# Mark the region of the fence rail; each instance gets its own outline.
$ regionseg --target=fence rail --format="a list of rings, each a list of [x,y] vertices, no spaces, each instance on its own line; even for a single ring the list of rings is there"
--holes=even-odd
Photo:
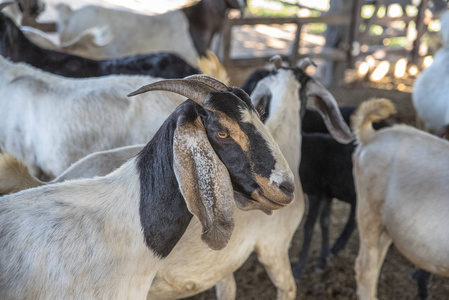
[[[288,54],[282,55],[283,59],[294,65],[301,58],[307,56],[313,58],[321,58],[332,61],[346,63],[343,69],[353,66],[355,58],[352,47],[357,44],[361,44],[370,38],[368,29],[372,24],[386,26],[396,21],[404,21],[407,27],[410,22],[415,22],[417,31],[417,36],[413,43],[413,47],[410,51],[404,48],[391,50],[395,52],[405,53],[413,63],[417,63],[419,56],[418,52],[421,38],[426,29],[424,25],[424,12],[428,4],[428,0],[422,0],[418,7],[418,12],[416,16],[412,17],[405,14],[401,17],[389,17],[377,18],[377,12],[380,6],[385,4],[386,0],[380,0],[374,1],[375,7],[373,18],[367,19],[363,19],[361,15],[362,6],[366,4],[366,0],[354,0],[351,12],[345,15],[335,15],[337,14],[323,16],[302,18],[298,17],[257,17],[228,19],[223,26],[221,56],[223,65],[243,67],[255,67],[264,65],[271,56],[255,57],[246,56],[244,57],[231,57],[232,35],[232,28],[236,26],[251,25],[249,26],[262,25],[271,25],[296,24],[296,29],[293,44]],[[343,26],[347,26],[349,34],[346,43],[347,47],[329,49],[323,47],[322,52],[306,51],[301,49],[300,40],[302,30],[304,25],[313,23],[323,23],[327,25]],[[364,24],[367,29],[361,33],[359,29],[361,24]],[[384,48],[388,53],[391,49]],[[367,53],[361,53],[362,56]]]

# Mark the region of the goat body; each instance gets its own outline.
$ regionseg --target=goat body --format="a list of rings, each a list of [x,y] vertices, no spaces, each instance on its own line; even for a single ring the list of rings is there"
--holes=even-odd
[[[180,78],[199,73],[197,69],[191,66],[177,55],[169,53],[156,53],[134,56],[123,58],[98,61],[67,53],[43,48],[30,41],[10,18],[0,12],[0,54],[14,62],[24,62],[48,72],[68,77],[73,77],[78,78],[103,76],[113,74],[144,75],[166,78]]]
[[[25,161],[35,175],[39,169],[49,176],[57,176],[71,165],[70,164],[93,152],[115,148],[121,146],[143,143],[151,138],[164,120],[185,98],[179,95],[163,92],[157,92],[128,99],[124,96],[137,87],[159,80],[148,76],[110,76],[86,79],[69,79],[46,73],[22,64],[14,64],[0,57],[0,101],[2,108],[0,112],[0,148]]]
[[[433,273],[449,277],[449,259],[448,255],[449,241],[446,229],[448,224],[444,224],[449,217],[449,206],[447,201],[449,172],[444,161],[447,161],[446,150],[449,154],[449,143],[434,136],[405,125],[398,125],[375,132],[371,129],[371,123],[394,112],[394,107],[384,99],[362,104],[357,114],[357,120],[354,124],[359,143],[354,156],[354,175],[357,194],[357,221],[359,226],[360,246],[356,264],[358,295],[360,299],[376,299],[376,292],[379,273],[388,248],[393,242],[398,250],[417,266]]]
[[[193,66],[197,66],[197,61],[200,55],[205,55],[205,51],[209,48],[213,34],[219,31],[226,16],[225,13],[228,8],[238,8],[237,3],[230,7],[230,3],[237,2],[236,0],[227,1],[221,0],[203,0],[193,6],[171,11],[163,14],[151,16],[139,14],[133,12],[90,5],[75,11],[71,10],[67,5],[61,4],[57,7],[59,16],[58,29],[62,43],[72,40],[89,28],[101,25],[107,25],[113,36],[112,41],[94,53],[91,53],[89,57],[95,59],[108,59],[160,51],[168,51],[178,54]]]
[[[93,298],[104,299],[143,299],[156,272],[159,258],[147,248],[142,237],[141,227],[138,216],[139,206],[139,181],[134,162],[130,162],[119,170],[105,178],[79,181],[73,181],[26,191],[17,195],[3,197],[0,209],[0,222],[3,228],[0,242],[3,254],[1,263],[0,293],[1,299],[53,299],[60,298],[85,299]]]
[[[443,47],[435,54],[433,63],[419,75],[414,84],[412,96],[413,105],[418,115],[424,122],[426,127],[432,131],[436,131],[445,125],[449,123],[449,102],[447,98],[449,91],[449,12],[445,12],[441,17],[441,33],[443,41]]]

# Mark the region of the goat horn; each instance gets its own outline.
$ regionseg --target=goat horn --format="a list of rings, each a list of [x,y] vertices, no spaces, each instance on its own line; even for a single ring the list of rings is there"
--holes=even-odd
[[[226,91],[229,89],[228,88],[225,84],[218,80],[210,76],[204,75],[193,75],[183,78],[186,80],[192,81],[201,82],[213,88],[218,91]]]
[[[161,90],[173,92],[184,96],[194,101],[200,105],[203,105],[206,99],[211,92],[217,92],[214,88],[204,83],[196,81],[190,81],[183,79],[170,79],[152,83],[144,86],[126,96],[130,97],[150,91],[154,91]]]
[[[9,1],[11,2],[6,2],[0,3],[0,11],[1,11],[6,7],[17,2],[13,1]]]
[[[303,59],[298,62],[298,67],[304,71],[305,71],[308,66],[312,65],[316,67],[318,66],[308,57]]]
[[[272,56],[269,60],[269,62],[274,64],[276,70],[277,69],[278,69],[282,67],[282,59],[280,55],[279,54],[277,55]]]

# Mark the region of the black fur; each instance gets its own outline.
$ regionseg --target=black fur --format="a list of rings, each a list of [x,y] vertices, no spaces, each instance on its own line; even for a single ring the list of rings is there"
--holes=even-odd
[[[258,82],[264,78],[268,76],[277,73],[274,71],[270,71],[265,69],[261,69],[255,71],[248,77],[240,89],[244,90],[248,95],[252,95],[251,94],[257,85]]]
[[[9,17],[0,12],[0,54],[14,62],[24,62],[48,72],[67,77],[80,78],[103,76],[113,74],[144,75],[149,75],[155,77],[170,78],[182,78],[189,75],[198,74],[199,70],[191,66],[177,55],[170,53],[155,53],[108,60],[102,60],[98,61],[67,53],[46,49],[35,44],[27,38]]]
[[[308,194],[309,208],[304,227],[304,239],[303,246],[299,255],[299,261],[293,268],[294,275],[297,281],[301,277],[305,269],[314,227],[317,217],[319,216],[322,233],[322,245],[320,258],[316,270],[325,270],[329,253],[336,254],[344,248],[356,226],[355,216],[356,206],[356,194],[352,170],[352,154],[356,147],[354,143],[346,144],[340,144],[330,135],[318,111],[311,109],[307,109],[302,124],[301,161],[299,171],[301,183],[304,193]],[[351,204],[350,214],[345,227],[332,248],[329,252],[329,222],[333,197]],[[355,111],[356,107],[341,107],[340,111],[346,123],[350,126],[350,117]],[[388,126],[387,122],[382,121],[374,124],[374,128],[378,129]]]
[[[217,138],[208,128],[207,132],[210,140],[216,140],[217,144],[211,143],[219,157],[228,168],[235,189],[249,198],[251,193],[258,187],[255,178],[251,175],[254,172],[264,177],[269,178],[275,166],[275,160],[271,153],[271,151],[263,138],[250,123],[242,123],[240,110],[247,109],[255,113],[255,109],[250,100],[249,95],[238,89],[230,89],[229,91],[237,97],[231,97],[224,99],[217,97],[217,101],[211,101],[208,105],[215,109],[222,111],[226,111],[228,116],[235,121],[252,142],[249,148],[249,157],[245,155],[241,147],[237,144],[223,148],[224,143]],[[247,157],[246,161],[242,161],[242,157]],[[253,163],[252,167],[249,161],[250,157]]]
[[[182,9],[186,16],[189,22],[189,31],[194,45],[199,55],[204,57],[206,54],[206,50],[210,48],[211,42],[214,35],[220,31],[226,16],[227,9],[238,8],[236,1],[230,0],[203,0],[196,3],[196,4]]]
[[[164,258],[169,254],[184,233],[193,215],[188,210],[183,197],[180,191],[173,169],[173,136],[177,123],[178,119],[181,115],[188,121],[193,121],[196,117],[196,113],[194,109],[194,105],[189,101],[180,105],[169,117],[151,140],[138,155],[138,161],[137,166],[140,176],[140,216],[144,237],[147,245],[157,255]]]

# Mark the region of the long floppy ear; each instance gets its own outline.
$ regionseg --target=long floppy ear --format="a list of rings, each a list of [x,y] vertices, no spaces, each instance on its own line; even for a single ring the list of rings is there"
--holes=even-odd
[[[225,247],[229,240],[234,227],[233,216],[233,190],[229,174],[226,168],[217,155],[208,141],[205,129],[199,116],[193,122],[179,120],[173,137],[174,171],[182,194],[185,199],[189,211],[199,219],[203,227],[202,240],[211,248],[215,250],[219,250]]]
[[[312,79],[307,82],[306,87],[306,95],[309,99],[314,98],[315,102],[315,106],[319,112],[323,119],[327,128],[333,137],[340,143],[347,144],[354,140],[355,138],[343,118],[339,109],[336,101],[332,94],[319,82],[312,78]]]

